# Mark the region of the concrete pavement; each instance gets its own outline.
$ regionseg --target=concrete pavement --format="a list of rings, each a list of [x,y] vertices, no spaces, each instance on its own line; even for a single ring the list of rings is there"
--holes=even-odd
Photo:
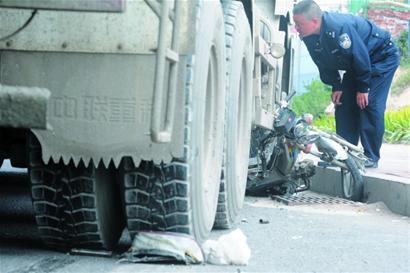
[[[374,176],[381,175],[390,175],[405,178],[405,182],[410,183],[410,145],[394,144],[383,144],[381,150],[381,158],[379,162],[379,168],[375,169],[368,169],[368,175]]]

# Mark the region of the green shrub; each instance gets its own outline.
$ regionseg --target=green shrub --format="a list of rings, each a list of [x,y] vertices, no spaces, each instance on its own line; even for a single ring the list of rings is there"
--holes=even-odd
[[[313,125],[319,129],[330,133],[335,133],[336,131],[335,117],[333,116],[328,116],[324,115],[322,116],[314,119]]]
[[[328,106],[331,101],[330,97],[331,95],[331,87],[324,84],[319,80],[315,79],[309,84],[304,87],[309,91],[299,96],[295,96],[292,101],[292,108],[298,115],[302,115],[304,113],[309,113],[313,114],[316,118],[322,116],[326,107]]]
[[[401,143],[410,144],[410,104],[400,110],[393,112],[386,112],[385,117],[385,133],[384,138],[386,142],[393,143]]]
[[[326,108],[331,102],[331,87],[322,83],[319,79],[312,80],[308,85],[304,87],[309,91],[301,95],[294,97],[292,101],[292,108],[296,113],[299,117],[300,116],[305,113],[311,113],[314,117],[314,125],[318,128],[325,131],[330,132],[335,132],[335,120],[333,116],[327,116],[324,112]]]

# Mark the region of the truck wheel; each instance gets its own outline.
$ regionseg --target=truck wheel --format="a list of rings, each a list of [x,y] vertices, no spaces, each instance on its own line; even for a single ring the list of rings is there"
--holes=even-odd
[[[206,239],[213,226],[216,211],[222,162],[225,104],[225,53],[224,24],[221,5],[218,1],[203,1],[200,10],[194,56],[188,56],[187,77],[185,91],[186,96],[185,107],[185,133],[184,148],[185,154],[183,158],[174,158],[170,164],[155,164],[145,160],[136,168],[129,167],[125,160],[124,167],[125,207],[128,228],[132,236],[141,229],[173,231],[191,234],[199,241]]]
[[[226,106],[224,155],[217,212],[215,223],[215,228],[230,228],[239,210],[243,204],[246,186],[249,156],[252,114],[252,76],[253,58],[252,39],[249,24],[242,3],[238,1],[223,1],[225,24],[226,58],[227,79],[226,83],[227,91]]]
[[[58,249],[65,250],[72,247],[99,249],[112,249],[117,242],[122,232],[124,225],[121,208],[120,195],[110,171],[102,168],[85,167],[81,164],[75,168],[72,163],[68,166],[61,163],[57,164],[52,163],[44,164],[41,158],[41,147],[35,136],[30,136],[29,151],[29,173],[31,184],[31,192],[36,222],[42,239],[46,245]]]

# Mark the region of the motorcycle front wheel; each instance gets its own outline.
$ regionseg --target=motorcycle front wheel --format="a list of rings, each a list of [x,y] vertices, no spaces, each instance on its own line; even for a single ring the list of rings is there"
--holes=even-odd
[[[343,195],[344,198],[354,201],[360,201],[363,196],[363,190],[364,184],[362,175],[356,163],[353,158],[349,155],[347,159],[343,162],[347,165],[347,169],[341,167],[341,176]]]

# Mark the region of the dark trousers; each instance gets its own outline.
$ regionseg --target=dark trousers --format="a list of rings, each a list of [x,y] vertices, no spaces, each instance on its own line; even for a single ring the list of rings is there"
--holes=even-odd
[[[394,74],[399,64],[399,57],[396,46],[394,47],[390,56],[384,60],[381,66],[384,71],[374,71],[371,80],[370,91],[368,97],[369,104],[365,109],[361,110],[356,102],[356,86],[354,77],[350,72],[345,73],[343,80],[343,94],[341,100],[342,104],[337,106],[335,111],[336,123],[336,128],[337,134],[341,136],[351,143],[357,146],[360,136],[360,141],[363,147],[366,156],[376,162],[380,159],[380,149],[382,144],[384,132],[384,116],[388,94]]]

